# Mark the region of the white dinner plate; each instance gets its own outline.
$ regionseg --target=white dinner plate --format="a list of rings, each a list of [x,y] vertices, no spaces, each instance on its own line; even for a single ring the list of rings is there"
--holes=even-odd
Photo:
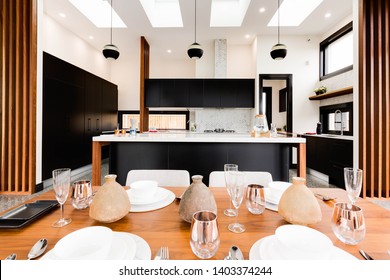
[[[264,260],[268,258],[265,258],[265,257],[261,255],[261,251],[266,249],[269,250],[273,249],[272,246],[271,246],[267,248],[262,248],[262,250],[260,250],[260,246],[262,246],[263,241],[268,242],[272,241],[272,236],[268,236],[258,240],[252,246],[249,253],[249,260]],[[333,246],[333,251],[331,256],[328,260],[356,260],[358,259],[349,253],[335,246]],[[274,252],[268,252],[267,254],[269,258],[268,259],[273,259],[273,260],[280,259],[275,255],[277,255],[277,251],[272,251]],[[269,246],[269,244],[266,245]]]
[[[159,201],[154,203],[146,204],[139,205],[131,204],[131,207],[130,212],[144,212],[156,210],[167,206],[172,203],[175,199],[175,194],[169,190],[161,188],[162,189],[166,192],[167,192],[167,196],[163,199]]]
[[[132,260],[151,260],[151,250],[147,242],[142,238],[137,235],[131,233],[123,232],[113,232],[115,240],[111,250],[110,251],[107,259],[113,260],[117,259]],[[58,260],[54,253],[54,250],[52,249],[42,256],[40,260]],[[124,252],[120,248],[118,251],[118,246],[121,244],[125,248]]]
[[[129,189],[126,191],[129,197],[130,201],[132,205],[144,205],[156,203],[161,201],[165,199],[169,195],[169,191],[163,188],[158,187],[155,193],[152,197],[143,199],[142,200],[136,199],[133,197],[132,196],[132,189]]]
[[[266,209],[272,210],[273,211],[278,212],[278,205],[271,203],[270,203],[266,201]]]

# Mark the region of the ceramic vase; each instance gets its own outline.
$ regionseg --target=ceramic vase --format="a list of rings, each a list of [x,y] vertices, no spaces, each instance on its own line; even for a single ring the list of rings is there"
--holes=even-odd
[[[193,181],[186,191],[183,193],[181,201],[180,200],[179,211],[180,217],[187,222],[191,224],[194,212],[202,211],[210,211],[216,214],[217,212],[217,207],[215,199],[212,193],[208,187],[202,182],[203,176],[199,175],[195,175],[191,177]]]
[[[89,216],[94,219],[100,222],[107,223],[118,221],[129,213],[131,207],[129,198],[125,190],[116,180],[117,176],[113,174],[105,175],[105,182],[95,195],[90,206]]]
[[[306,179],[298,177],[294,177],[293,182],[291,186],[287,188],[281,197],[278,206],[278,211],[281,216],[288,222],[294,224],[304,225],[308,225],[315,224],[321,221],[322,217],[322,213],[319,204],[312,191],[310,191],[306,185]]]

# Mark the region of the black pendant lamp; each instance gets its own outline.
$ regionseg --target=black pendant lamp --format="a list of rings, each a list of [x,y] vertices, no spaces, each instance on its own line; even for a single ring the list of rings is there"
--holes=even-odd
[[[285,58],[287,54],[287,49],[286,45],[282,44],[280,44],[280,0],[278,0],[278,27],[277,31],[278,37],[278,43],[272,47],[270,54],[273,59],[276,60],[281,60]]]
[[[196,42],[196,0],[195,1],[195,42],[189,46],[188,50],[187,51],[188,56],[192,59],[199,59],[201,58],[203,54],[203,50],[201,46],[201,45]]]
[[[105,45],[102,52],[105,58],[111,60],[116,60],[119,56],[120,55],[118,47],[112,44],[112,12],[113,8],[112,4],[112,0],[111,1],[111,19],[110,40],[110,44]]]

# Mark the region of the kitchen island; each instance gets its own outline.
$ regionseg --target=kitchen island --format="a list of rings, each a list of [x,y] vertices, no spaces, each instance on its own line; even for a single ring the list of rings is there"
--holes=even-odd
[[[274,180],[289,181],[290,147],[297,147],[297,174],[301,177],[306,177],[306,138],[284,136],[268,138],[256,138],[244,133],[194,133],[190,132],[182,133],[156,133],[140,133],[135,136],[123,135],[124,136],[106,135],[93,137],[92,174],[92,185],[101,185],[101,150],[103,146],[109,145],[110,152],[109,161],[109,172],[117,175],[117,180],[121,185],[125,185],[126,177],[129,170],[136,169],[181,169],[188,170],[191,175],[202,175],[207,186],[209,173],[213,171],[222,171],[224,163],[237,163],[241,171],[267,171],[271,173]]]

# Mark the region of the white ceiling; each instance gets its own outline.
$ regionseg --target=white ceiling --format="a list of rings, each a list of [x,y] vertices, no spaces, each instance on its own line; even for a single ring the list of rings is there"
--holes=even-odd
[[[169,55],[173,58],[185,58],[188,46],[194,42],[194,0],[180,0],[184,28],[152,28],[139,0],[113,0],[113,7],[128,27],[126,29],[113,29],[113,44],[117,45],[122,55],[126,50],[131,51],[131,41],[139,40],[140,36],[144,36],[150,45],[152,53],[162,55]],[[241,27],[221,28],[223,27],[209,27],[210,20],[211,0],[197,0],[197,42],[201,44],[208,44],[216,39],[227,39],[228,44],[250,44],[257,35],[275,34],[276,41],[277,27],[266,27],[277,8],[277,0],[252,0],[243,23]],[[97,28],[86,18],[67,0],[43,0],[44,12],[65,27],[88,42],[98,50],[102,49],[104,45],[110,43],[110,30],[106,28]],[[299,27],[280,27],[281,41],[283,43],[283,35],[321,35],[347,17],[352,14],[352,0],[325,0]],[[258,12],[263,6],[267,10],[263,13]],[[328,18],[323,17],[327,13],[333,14]],[[168,49],[172,50],[172,54],[167,54]],[[61,17],[60,13],[66,14],[65,18]],[[93,40],[88,38],[93,35]],[[244,37],[248,34],[249,38]]]

